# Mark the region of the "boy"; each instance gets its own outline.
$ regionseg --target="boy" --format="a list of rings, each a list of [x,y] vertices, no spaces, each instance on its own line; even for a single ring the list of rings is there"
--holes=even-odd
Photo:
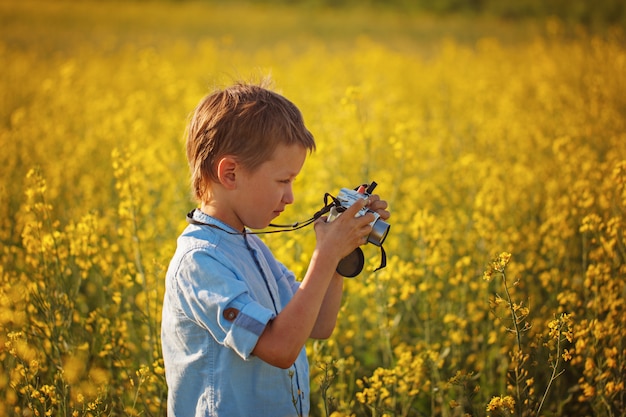
[[[300,282],[276,259],[258,237],[247,230],[264,228],[294,201],[292,182],[300,171],[308,153],[315,149],[314,139],[305,126],[299,110],[287,99],[261,86],[238,84],[207,96],[197,107],[188,127],[187,155],[192,175],[193,193],[202,206],[190,213],[190,224],[178,239],[178,246],[167,273],[161,335],[168,387],[168,415],[172,417],[207,416],[266,416],[271,417],[306,416],[309,412],[309,369],[304,346],[308,338],[329,338],[334,328],[342,296],[343,278],[335,272],[338,262],[357,247],[366,243],[374,217],[372,213],[354,217],[366,202],[355,203],[333,222],[325,222],[323,217],[315,222],[316,245],[306,275]],[[386,202],[373,195],[368,207],[387,219]]]

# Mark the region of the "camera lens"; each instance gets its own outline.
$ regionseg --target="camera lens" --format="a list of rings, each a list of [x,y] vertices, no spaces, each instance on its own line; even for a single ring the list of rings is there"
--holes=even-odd
[[[368,237],[368,242],[369,242],[377,246],[381,246],[386,238],[390,228],[389,224],[380,219],[378,219],[373,225],[370,233]]]

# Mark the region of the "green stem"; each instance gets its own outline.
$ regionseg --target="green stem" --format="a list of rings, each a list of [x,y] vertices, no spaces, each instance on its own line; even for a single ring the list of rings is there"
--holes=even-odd
[[[518,320],[513,304],[507,282],[506,275],[503,268],[501,272],[503,280],[506,295],[513,322],[515,335],[516,335],[517,345],[518,350],[517,354],[521,355],[522,349],[521,337],[521,333],[518,324]],[[518,402],[520,406],[517,408],[519,417],[522,415],[521,411],[522,397],[520,385],[520,367],[519,360],[521,360],[521,356],[515,360],[516,361],[514,370],[515,374],[515,385]]]
[[[559,329],[559,334],[557,340],[556,353],[556,357],[552,373],[546,388],[539,405],[535,413],[536,416],[539,416],[539,414],[547,397],[550,390],[552,384],[558,376],[562,374],[563,371],[556,373],[560,362],[561,332],[562,327],[563,329],[563,325],[561,322]]]

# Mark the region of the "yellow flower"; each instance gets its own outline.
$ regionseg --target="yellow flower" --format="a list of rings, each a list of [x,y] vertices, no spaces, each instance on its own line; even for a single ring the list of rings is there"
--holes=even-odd
[[[510,252],[502,252],[490,261],[487,268],[483,273],[483,280],[489,281],[495,273],[503,273],[510,260],[511,256]]]
[[[510,413],[515,413],[515,400],[510,396],[498,396],[492,398],[486,407],[486,411],[506,411]]]
[[[511,257],[511,254],[507,252],[503,252],[501,253],[500,253],[497,260],[498,264],[498,270],[502,271],[505,269],[509,262]]]
[[[570,361],[572,358],[571,350],[565,349],[564,350],[562,356],[564,361]]]

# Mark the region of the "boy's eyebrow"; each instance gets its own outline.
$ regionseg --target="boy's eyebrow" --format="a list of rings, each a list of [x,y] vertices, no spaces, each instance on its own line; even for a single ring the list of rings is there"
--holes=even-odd
[[[287,177],[291,179],[296,179],[299,174],[300,173],[284,172],[280,172],[278,173],[279,175],[277,176],[283,177]]]
[[[299,172],[285,171],[287,172],[278,172],[278,176],[281,178],[285,179],[286,178],[290,180],[291,181],[293,181],[298,177],[299,173]]]

